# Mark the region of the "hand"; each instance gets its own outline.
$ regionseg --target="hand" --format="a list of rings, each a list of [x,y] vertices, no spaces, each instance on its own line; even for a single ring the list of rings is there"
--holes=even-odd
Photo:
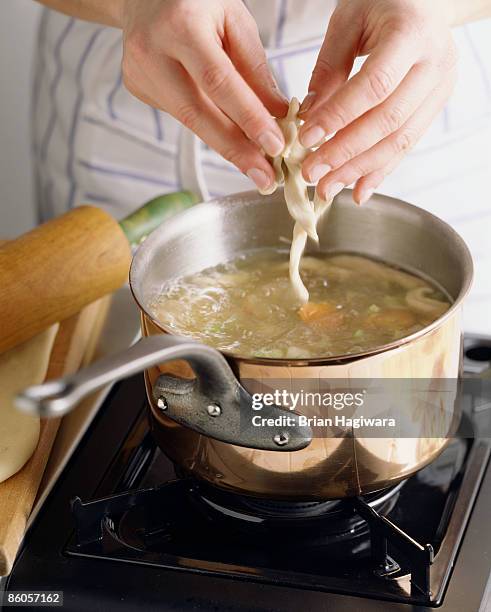
[[[456,51],[445,11],[446,0],[341,0],[332,17],[309,87],[309,93],[302,106],[300,115],[305,122],[300,132],[300,141],[306,146],[315,146],[327,135],[336,134],[305,159],[302,169],[305,179],[317,184],[319,195],[325,198],[333,197],[345,186],[355,183],[354,198],[359,204],[367,201],[373,192],[418,140],[444,105],[452,91],[456,76]],[[347,80],[356,56],[369,55],[359,73]]]
[[[129,0],[124,0],[122,22],[124,36],[123,73],[124,83],[131,93],[146,103],[169,113],[193,131],[204,141],[251,178],[259,188],[266,189],[274,182],[274,172],[264,153],[274,156],[280,153],[284,146],[283,136],[272,116],[283,117],[289,106],[276,85],[268,66],[255,21],[240,0]]]

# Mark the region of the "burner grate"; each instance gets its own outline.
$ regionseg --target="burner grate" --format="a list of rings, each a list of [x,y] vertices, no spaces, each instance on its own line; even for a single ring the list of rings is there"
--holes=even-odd
[[[375,572],[382,577],[389,576],[399,571],[401,566],[388,554],[388,541],[392,542],[396,548],[402,551],[410,561],[411,581],[411,591],[413,596],[417,590],[427,599],[431,599],[430,578],[430,568],[434,558],[434,550],[430,544],[421,545],[388,519],[378,513],[362,497],[356,497],[353,502],[358,513],[362,516],[369,526],[371,546],[371,556],[375,566]]]
[[[73,499],[72,508],[76,523],[76,543],[69,551],[79,555],[91,555],[105,538],[113,537],[130,551],[148,554],[155,559],[155,552],[164,554],[174,551],[173,542],[178,539],[182,548],[183,533],[189,524],[202,523],[201,532],[213,534],[214,527],[224,537],[224,529],[234,539],[234,532],[254,534],[261,540],[266,535],[275,539],[277,551],[293,550],[299,542],[310,550],[315,543],[325,555],[336,556],[334,545],[340,545],[352,562],[355,552],[369,553],[372,560],[372,572],[380,578],[386,578],[401,573],[401,567],[389,554],[389,542],[410,561],[406,570],[411,576],[411,597],[416,601],[431,601],[430,566],[433,560],[433,550],[430,544],[421,545],[384,516],[394,508],[404,481],[390,489],[351,499],[316,502],[293,503],[246,498],[204,486],[189,479],[178,479],[155,488],[123,493],[84,503],[78,498]],[[369,545],[359,546],[365,536]],[[317,534],[314,539],[305,536],[310,532]]]

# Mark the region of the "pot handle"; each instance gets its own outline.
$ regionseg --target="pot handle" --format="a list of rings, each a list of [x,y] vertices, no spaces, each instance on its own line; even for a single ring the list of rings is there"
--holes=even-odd
[[[196,379],[187,380],[164,375],[158,378],[152,392],[158,407],[165,415],[177,422],[206,436],[237,445],[262,450],[293,451],[305,448],[312,440],[312,429],[300,423],[299,415],[276,406],[262,406],[259,412],[253,404],[253,398],[238,381],[221,353],[209,346],[181,337],[163,334],[143,338],[128,349],[100,360],[70,376],[27,388],[16,397],[16,406],[25,412],[43,417],[60,417],[73,409],[82,398],[106,385],[123,379],[160,363],[181,359],[188,361],[196,375]],[[260,417],[261,425],[256,424],[255,416]]]

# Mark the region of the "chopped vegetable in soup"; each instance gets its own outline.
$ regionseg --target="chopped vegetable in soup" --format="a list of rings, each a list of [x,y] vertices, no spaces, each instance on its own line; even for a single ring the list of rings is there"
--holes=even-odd
[[[288,254],[274,249],[260,249],[245,254],[233,261],[166,283],[151,305],[152,316],[175,333],[193,337],[219,349],[244,357],[256,357],[300,359],[325,357],[357,353],[386,344],[420,330],[440,316],[451,306],[443,292],[419,277],[368,258],[346,254],[325,254],[304,257],[301,265],[302,277],[310,294],[310,301],[300,306],[291,289],[288,268]]]

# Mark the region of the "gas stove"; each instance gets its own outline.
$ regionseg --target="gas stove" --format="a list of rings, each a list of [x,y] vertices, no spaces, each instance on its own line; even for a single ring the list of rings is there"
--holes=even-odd
[[[147,424],[144,379],[138,375],[115,386],[59,479],[30,530],[5,588],[9,591],[64,591],[63,607],[68,610],[194,610],[287,611],[307,608],[332,612],[429,610],[437,607],[446,612],[475,612],[490,609],[489,591],[491,564],[491,486],[489,422],[491,403],[488,385],[470,385],[471,395],[463,393],[463,419],[458,433],[435,461],[404,482],[366,496],[336,501],[294,503],[242,497],[198,482],[178,470],[156,446]],[[467,372],[480,377],[491,361],[491,342],[469,337],[465,344]]]

